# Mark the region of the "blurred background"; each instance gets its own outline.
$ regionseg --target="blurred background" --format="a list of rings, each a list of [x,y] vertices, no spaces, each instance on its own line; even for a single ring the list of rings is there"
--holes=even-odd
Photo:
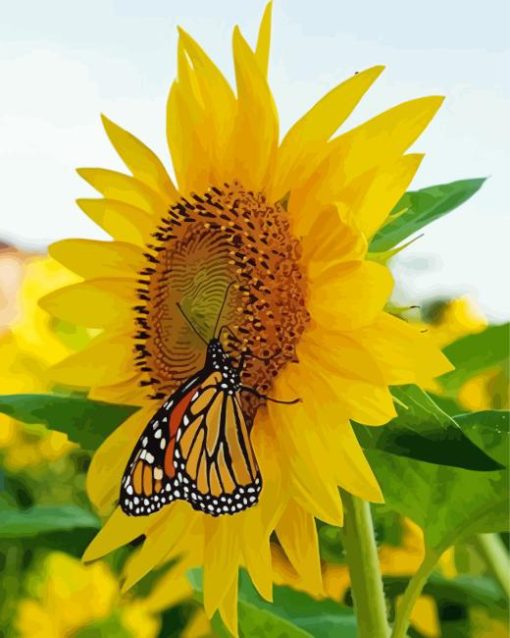
[[[102,233],[74,206],[74,199],[91,195],[73,169],[80,166],[121,167],[102,130],[98,114],[102,112],[141,138],[163,158],[168,158],[164,128],[166,95],[175,71],[176,27],[179,23],[195,37],[232,79],[230,43],[232,25],[238,22],[252,43],[265,1],[204,0],[98,1],[79,3],[51,0],[44,3],[22,0],[15,3],[0,2],[0,175],[2,199],[0,218],[0,376],[3,394],[49,391],[43,369],[88,342],[88,332],[51,319],[37,308],[36,298],[71,281],[68,273],[43,256],[49,242],[66,237],[103,238]],[[426,228],[423,236],[394,260],[396,279],[395,306],[420,304],[421,311],[408,319],[422,322],[442,348],[510,318],[510,298],[502,285],[510,266],[506,153],[509,146],[509,4],[503,0],[430,2],[419,4],[395,0],[388,3],[275,0],[270,78],[281,116],[282,132],[326,91],[356,71],[380,63],[388,67],[347,125],[353,125],[403,100],[427,94],[446,94],[447,102],[415,148],[428,154],[412,188],[477,177],[490,177],[479,192],[460,209]],[[223,635],[207,621],[185,577],[170,587],[171,566],[148,577],[127,596],[121,597],[118,573],[130,554],[126,549],[89,567],[80,563],[81,554],[100,524],[89,508],[84,486],[90,455],[67,440],[66,436],[37,425],[24,425],[2,414],[0,418],[0,507],[45,509],[48,519],[34,536],[23,537],[13,514],[0,533],[0,635],[39,638],[67,636],[189,637]],[[435,581],[416,606],[410,636],[417,638],[507,637],[505,601],[474,548],[465,543],[444,555]],[[411,522],[378,505],[375,515],[381,562],[391,606],[397,604],[406,579],[416,570],[424,552],[421,532]],[[508,408],[506,352],[466,381],[455,396],[455,409],[475,410]],[[349,601],[349,582],[339,531],[324,524],[319,530],[327,604]],[[280,594],[295,585],[293,572],[275,544],[273,554]],[[71,503],[79,526],[70,532],[58,518]],[[477,586],[466,586],[466,579],[477,579]]]
[[[419,187],[473,177],[490,177],[480,192],[463,208],[462,215],[454,213],[425,230],[425,235],[399,258],[397,266],[406,280],[406,294],[414,303],[431,296],[470,294],[490,321],[510,318],[510,296],[501,293],[499,274],[510,269],[507,179],[510,132],[506,119],[510,108],[509,42],[510,4],[505,0],[487,0],[482,6],[473,0],[457,0],[414,3],[398,0],[382,3],[371,0],[355,2],[275,0],[270,78],[281,117],[282,132],[329,88],[358,70],[380,63],[388,67],[348,122],[347,127],[404,100],[427,94],[444,94],[448,99],[429,128],[416,144],[416,149],[427,154],[413,186]],[[265,0],[240,3],[233,0],[153,0],[143,3],[133,0],[92,0],[84,4],[55,0],[44,1],[0,2],[0,72],[2,92],[0,119],[1,238],[20,247],[43,251],[48,242],[65,237],[101,237],[100,231],[72,204],[76,197],[88,197],[88,188],[73,171],[78,166],[121,166],[100,125],[99,112],[103,112],[142,139],[164,159],[169,158],[165,146],[164,117],[167,92],[175,71],[176,29],[178,23],[193,34],[231,79],[231,28],[238,22],[249,38],[254,39]]]

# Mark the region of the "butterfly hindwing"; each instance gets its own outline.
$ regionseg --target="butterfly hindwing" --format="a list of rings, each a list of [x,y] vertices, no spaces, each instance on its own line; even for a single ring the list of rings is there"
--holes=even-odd
[[[221,383],[215,387],[210,385],[209,392],[201,391],[191,403],[187,417],[176,437],[176,462],[178,474],[189,488],[187,498],[194,508],[213,515],[232,514],[254,505],[257,501],[261,486],[261,478],[254,456],[245,421],[236,394],[231,394],[221,387]]]

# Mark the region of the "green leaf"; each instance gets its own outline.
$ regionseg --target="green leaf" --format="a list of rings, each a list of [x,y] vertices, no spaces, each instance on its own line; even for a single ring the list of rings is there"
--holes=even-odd
[[[478,374],[503,363],[508,360],[509,346],[510,323],[495,326],[491,326],[479,333],[466,336],[450,344],[444,349],[444,353],[456,368],[442,376],[439,381],[447,394],[454,397],[463,384],[471,378]]]
[[[283,618],[272,612],[245,601],[240,601],[238,612],[239,625],[241,636],[248,638],[280,638],[284,636],[287,638],[312,638],[313,634],[303,630]]]
[[[510,412],[501,410],[486,410],[478,412],[458,415],[455,418],[462,429],[476,445],[485,447],[485,449],[493,458],[504,466],[507,466],[510,456]]]
[[[398,416],[385,426],[374,428],[355,425],[355,431],[362,446],[366,448],[374,448],[397,455],[438,464],[483,471],[501,469],[501,465],[482,450],[464,433],[456,421],[437,406],[434,402],[423,390],[416,386],[409,385],[393,388],[392,393],[395,397]]]
[[[455,209],[475,194],[483,184],[486,178],[475,178],[448,183],[406,193],[397,204],[385,225],[380,229],[370,243],[369,249],[370,253],[387,251],[430,223]]]
[[[46,506],[32,506],[27,510],[5,509],[0,509],[0,538],[10,538],[31,537],[43,533],[84,528],[99,528],[100,524],[98,518],[88,511],[74,505]]]
[[[387,506],[412,519],[424,530],[426,546],[439,552],[462,539],[478,533],[506,531],[509,525],[508,469],[484,473],[408,459],[376,450],[367,450],[367,457],[380,483]],[[508,445],[508,435],[505,431],[477,429],[477,434],[484,451],[499,459]]]
[[[241,635],[247,637],[257,636],[299,638],[311,637],[320,638],[328,638],[332,635],[340,635],[344,638],[356,638],[356,622],[352,609],[330,600],[318,601],[303,593],[284,586],[273,586],[273,602],[269,603],[261,598],[253,586],[248,576],[243,571],[240,575],[239,596],[239,625]],[[187,575],[195,591],[202,592],[201,570],[191,570]]]
[[[73,397],[48,394],[20,394],[16,395],[0,395],[0,411],[22,422],[43,424],[50,428],[67,434],[70,440],[77,443],[85,449],[95,450],[109,434],[129,416],[139,409],[133,406],[119,405],[89,400],[84,397]]]

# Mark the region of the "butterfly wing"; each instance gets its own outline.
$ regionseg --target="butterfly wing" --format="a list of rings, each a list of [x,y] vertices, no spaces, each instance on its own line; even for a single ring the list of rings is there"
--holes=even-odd
[[[233,514],[252,506],[257,502],[262,485],[260,473],[256,462],[243,413],[236,393],[225,389],[222,384],[210,379],[207,386],[191,401],[183,423],[176,436],[175,461],[179,478],[188,489],[183,497],[191,503],[193,508],[215,516],[225,514]]]
[[[126,514],[138,516],[153,513],[180,496],[176,484],[175,469],[173,459],[177,432],[193,395],[196,393],[205,375],[202,371],[182,385],[158,410],[149,422],[139,439],[127,464],[122,480],[119,501],[121,508]]]
[[[252,506],[257,502],[262,483],[238,396],[231,386],[227,386],[223,375],[217,370],[198,374],[177,391],[157,412],[143,432],[128,463],[121,486],[120,505],[125,513],[134,516],[150,514],[176,499],[186,500],[197,510],[213,515],[233,514]]]

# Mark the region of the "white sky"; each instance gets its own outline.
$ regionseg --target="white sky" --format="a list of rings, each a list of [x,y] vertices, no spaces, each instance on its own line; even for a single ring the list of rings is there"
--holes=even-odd
[[[342,2],[331,0],[275,0],[270,78],[281,116],[282,131],[328,89],[354,72],[381,62],[388,67],[349,122],[351,126],[401,101],[426,94],[445,94],[448,101],[414,149],[428,153],[413,186],[417,188],[467,177],[490,176],[490,180],[466,206],[426,229],[426,234],[400,258],[396,271],[413,303],[437,295],[470,293],[492,320],[510,319],[510,297],[508,290],[510,219],[508,212],[508,150],[510,146],[510,92],[509,79],[510,3],[506,0],[431,0],[421,3],[402,0]],[[104,237],[73,203],[77,197],[92,196],[88,186],[73,172],[76,166],[122,167],[99,125],[101,111],[140,137],[166,160],[164,113],[168,86],[175,72],[176,24],[184,26],[206,49],[231,78],[231,27],[237,22],[253,43],[264,0],[205,0],[92,0],[82,3],[65,0],[0,0],[0,237],[25,247],[41,248],[54,239],[72,236]]]

